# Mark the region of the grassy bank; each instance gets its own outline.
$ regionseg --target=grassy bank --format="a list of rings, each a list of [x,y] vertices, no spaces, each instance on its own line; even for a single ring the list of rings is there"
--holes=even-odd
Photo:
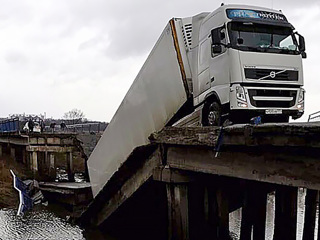
[[[12,169],[17,176],[23,180],[32,178],[32,174],[27,170],[25,166],[19,163],[14,162],[13,159],[7,156],[5,156],[0,158],[0,209],[3,208],[10,208],[17,207],[19,203],[19,200],[18,193],[13,187],[13,181],[12,176],[9,170]]]

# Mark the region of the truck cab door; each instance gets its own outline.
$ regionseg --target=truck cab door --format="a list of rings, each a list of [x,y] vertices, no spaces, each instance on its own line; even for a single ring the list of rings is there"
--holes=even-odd
[[[210,81],[209,76],[210,78],[209,70],[209,66],[210,54],[208,54],[210,51],[211,45],[210,38],[206,38],[201,41],[199,45],[198,64],[198,82],[199,94],[203,93],[204,92],[210,88]]]
[[[229,101],[230,76],[230,72],[229,69],[230,65],[228,61],[228,49],[226,48],[227,40],[226,33],[226,29],[224,26],[218,28],[221,35],[221,52],[217,53],[214,52],[214,45],[212,45],[211,50],[211,56],[209,62],[209,71],[210,87],[217,93],[220,98],[221,104],[225,103]]]

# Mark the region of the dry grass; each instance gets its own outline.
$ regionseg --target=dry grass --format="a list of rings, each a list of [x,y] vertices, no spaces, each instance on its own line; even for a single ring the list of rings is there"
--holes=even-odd
[[[6,208],[15,207],[17,206],[19,202],[18,193],[13,187],[13,179],[11,174],[9,170],[12,169],[17,176],[22,179],[30,178],[31,177],[30,173],[26,168],[26,167],[21,164],[14,162],[12,158],[5,156],[0,158],[0,208]]]

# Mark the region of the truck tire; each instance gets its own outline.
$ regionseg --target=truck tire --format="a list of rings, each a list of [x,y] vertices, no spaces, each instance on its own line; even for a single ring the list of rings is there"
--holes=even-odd
[[[210,104],[207,115],[207,119],[206,120],[207,126],[220,126],[221,124],[221,107],[219,103],[215,102],[214,102]]]

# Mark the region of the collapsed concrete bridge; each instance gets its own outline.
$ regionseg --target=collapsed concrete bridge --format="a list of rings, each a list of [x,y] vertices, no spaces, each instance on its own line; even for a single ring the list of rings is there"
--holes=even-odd
[[[169,127],[151,135],[149,145],[136,148],[91,203],[80,219],[83,224],[98,226],[120,238],[137,237],[141,239],[229,239],[229,213],[242,207],[241,232],[241,239],[255,239],[265,239],[266,227],[266,210],[268,194],[275,193],[274,239],[296,239],[297,227],[297,200],[298,188],[302,187],[307,189],[303,239],[314,239],[316,213],[318,193],[320,189],[320,140],[320,124],[266,124],[257,126],[249,125],[230,126],[223,129],[210,127],[191,127],[187,128]],[[221,147],[217,147],[221,141]]]

